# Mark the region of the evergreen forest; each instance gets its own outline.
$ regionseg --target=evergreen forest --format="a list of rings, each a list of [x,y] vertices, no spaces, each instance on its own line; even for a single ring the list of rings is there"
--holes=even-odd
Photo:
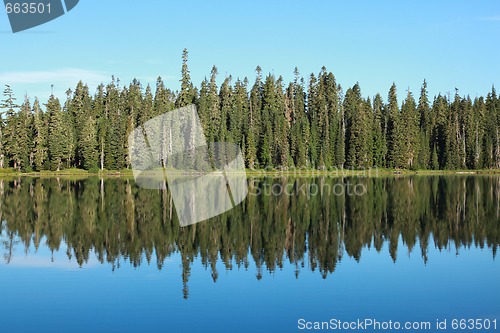
[[[363,97],[359,83],[344,90],[331,72],[324,67],[304,80],[296,67],[293,82],[288,83],[273,74],[265,75],[258,65],[254,81],[235,79],[231,76],[225,77],[219,88],[217,83],[218,71],[214,65],[209,76],[197,87],[191,80],[188,65],[188,51],[184,50],[182,55],[181,86],[179,91],[169,90],[159,76],[155,87],[144,87],[135,78],[128,86],[113,77],[109,84],[100,84],[94,93],[81,81],[72,89],[67,90],[65,100],[61,101],[52,94],[43,106],[37,98],[18,99],[9,85],[5,85],[1,103],[0,140],[0,168],[11,168],[23,172],[77,168],[97,172],[101,170],[121,170],[130,168],[127,138],[134,129],[154,117],[183,106],[195,104],[209,142],[234,142],[242,148],[247,169],[288,169],[293,168],[330,170],[334,168],[367,169],[373,167],[395,169],[422,170],[500,169],[500,100],[493,86],[487,96],[473,97],[458,95],[460,91],[429,97],[425,79],[417,97],[408,89],[399,95],[395,84],[391,85],[386,99],[380,94],[370,97]]]

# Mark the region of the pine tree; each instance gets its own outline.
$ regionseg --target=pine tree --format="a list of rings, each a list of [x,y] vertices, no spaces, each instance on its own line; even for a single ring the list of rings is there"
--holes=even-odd
[[[175,98],[174,94],[171,90],[166,88],[163,81],[161,77],[157,77],[156,88],[154,99],[154,109],[153,107],[154,114],[151,116],[156,116],[161,115],[174,109],[175,107],[174,102],[175,104]]]
[[[314,74],[312,73],[309,79],[308,97],[307,112],[308,116],[310,125],[310,133],[309,158],[311,162],[311,168],[317,168],[320,164],[319,154],[320,138],[319,136],[320,126],[319,116],[316,107],[316,103],[318,93],[317,80]]]
[[[310,83],[308,105],[308,111],[311,121],[311,128],[316,128],[316,134],[312,133],[313,155],[318,167],[323,168],[332,167],[336,162],[337,133],[340,129],[339,124],[341,120],[341,115],[339,111],[339,105],[338,88],[334,76],[331,72],[327,72],[326,68],[322,67],[317,79],[312,74]]]
[[[105,167],[105,163],[107,148],[107,132],[110,130],[109,115],[108,109],[106,107],[106,102],[105,89],[103,84],[100,84],[97,88],[97,92],[94,97],[92,107],[93,111],[92,113],[96,120],[97,135],[98,145],[97,147],[99,159],[99,167],[102,171]]]
[[[144,124],[149,120],[153,118],[155,112],[154,109],[154,102],[152,92],[150,85],[147,85],[144,96],[143,96],[141,105],[138,113],[137,114],[137,124],[140,125]]]
[[[385,131],[385,118],[383,112],[383,103],[382,98],[379,93],[374,97],[373,106],[373,126],[372,130],[373,146],[372,145],[373,166],[380,167],[384,167],[386,163],[386,159],[387,149]]]
[[[136,79],[134,79],[129,86],[128,89],[123,89],[122,94],[122,98],[125,104],[126,114],[127,119],[126,122],[126,130],[125,135],[123,138],[124,142],[123,147],[124,147],[125,161],[126,167],[129,168],[131,164],[131,154],[129,150],[129,146],[128,138],[131,133],[139,126],[144,124],[139,122],[144,120],[140,115],[143,102],[142,90],[140,82]],[[137,153],[148,153],[144,151],[141,151]]]
[[[454,101],[448,107],[448,119],[446,129],[446,143],[445,168],[450,170],[459,169],[465,167],[465,134],[462,127],[463,122],[462,121],[463,116],[462,114],[461,99],[456,90]]]
[[[261,67],[257,65],[256,70],[257,76],[254,84],[250,92],[250,96],[248,120],[249,126],[247,136],[247,166],[252,169],[257,166],[260,166],[260,162],[258,156],[260,157],[259,142],[260,144],[260,137],[262,129],[262,108],[263,94],[262,71]]]
[[[32,133],[32,121],[31,106],[28,97],[25,95],[25,100],[21,107],[20,111],[16,117],[15,132],[16,134],[13,158],[14,163],[14,167],[22,171],[32,171],[33,156],[32,155],[32,144],[33,140]]]
[[[171,90],[167,89],[162,81],[161,77],[158,77],[156,85],[156,90],[154,100],[153,116],[157,116],[165,114],[175,108],[175,97]],[[169,143],[166,135],[162,135],[161,152],[162,165],[165,169],[167,167],[168,153]],[[161,133],[167,133],[167,124],[164,122],[162,125]],[[203,126],[203,119],[202,124]],[[198,110],[199,113],[199,107]]]
[[[436,153],[437,157],[437,161],[433,158],[433,168],[437,165],[439,170],[445,168],[446,162],[447,133],[448,119],[449,118],[448,113],[449,109],[447,99],[443,95],[439,95],[433,100],[432,111],[433,118],[432,123],[432,127],[431,146],[433,150],[433,154]]]
[[[82,152],[84,148],[80,139],[82,130],[86,120],[92,113],[92,99],[89,93],[89,88],[81,80],[77,85],[71,99],[68,91],[68,100],[65,104],[65,110],[68,114],[71,122],[70,125],[72,132],[72,138],[77,139],[70,144],[75,147],[75,151],[73,155],[75,156],[75,165],[78,167],[83,167],[83,159]]]
[[[456,152],[458,160],[458,168],[462,169],[466,168],[466,149],[467,143],[466,141],[467,137],[465,131],[467,114],[469,109],[471,108],[470,101],[465,98],[461,98],[458,94],[458,89],[456,89],[455,99],[452,108],[452,112],[455,114],[456,130],[457,152]]]
[[[38,99],[35,100],[33,107],[34,118],[33,121],[33,148],[34,170],[41,171],[46,169],[49,167],[46,165],[48,158],[48,124],[46,115],[42,111]]]
[[[231,85],[231,78],[229,75],[224,81],[220,88],[219,97],[220,108],[218,111],[219,117],[218,121],[219,123],[216,135],[218,142],[236,142],[230,135],[229,124],[229,118],[232,112],[232,109],[234,104],[233,99],[234,99],[232,86]],[[220,153],[224,155],[224,160],[227,160],[226,151],[221,149],[227,147],[223,146],[219,146]]]
[[[324,79],[325,91],[327,107],[327,124],[325,124],[325,132],[328,131],[328,149],[325,148],[325,162],[328,167],[337,166],[338,164],[336,160],[336,152],[339,147],[337,147],[337,138],[341,120],[339,109],[339,101],[338,88],[335,77],[332,72],[329,72]]]
[[[142,87],[140,81],[134,78],[126,91],[127,114],[131,117],[135,127],[143,125],[147,117],[142,114],[143,100]]]
[[[3,93],[4,99],[1,104],[0,108],[6,110],[2,112],[5,114],[5,123],[2,115],[2,123],[0,127],[1,147],[0,166],[2,167],[7,166],[8,167],[12,158],[16,144],[15,140],[16,138],[16,122],[17,122],[15,109],[19,107],[16,103],[16,99],[10,86],[5,84],[5,89]]]
[[[405,130],[403,121],[402,121],[397,99],[397,94],[396,85],[393,83],[389,91],[388,98],[388,103],[386,106],[388,117],[387,144],[388,142],[388,159],[387,157],[388,166],[394,168],[404,168],[407,164],[405,160],[404,151]]]
[[[475,99],[467,117],[467,125],[466,133],[468,137],[467,144],[467,165],[469,169],[478,169],[482,167],[483,151],[483,147],[482,143],[484,139],[484,118],[486,113],[486,109],[483,97],[475,98]]]
[[[246,133],[248,133],[248,124],[244,121],[244,117],[248,114],[249,110],[249,102],[248,98],[247,85],[243,81],[237,80],[235,84],[234,91],[234,97],[230,112],[228,116],[229,125],[228,126],[231,140],[236,143],[245,151],[245,143],[243,141]]]
[[[424,79],[421,89],[417,110],[420,119],[419,126],[419,137],[420,141],[419,146],[419,152],[417,164],[418,168],[426,169],[430,166],[431,152],[431,130],[432,126],[431,121],[430,109],[427,90],[427,83]]]
[[[188,61],[188,50],[184,48],[182,56],[182,68],[181,72],[182,76],[181,81],[181,90],[179,95],[176,101],[176,107],[178,108],[192,104],[196,104],[196,97],[197,93],[191,81],[189,68],[187,63]]]
[[[208,107],[208,122],[207,131],[205,134],[208,142],[214,142],[223,141],[220,137],[220,130],[222,125],[220,99],[217,85],[216,80],[218,72],[216,66],[213,66],[212,68],[210,80],[208,87],[208,101],[207,99]]]
[[[492,86],[492,91],[488,93],[485,101],[486,113],[485,121],[486,139],[484,142],[485,160],[484,167],[489,168],[500,168],[500,134],[499,130],[500,122],[500,103],[497,97],[495,88]]]
[[[337,124],[337,128],[335,138],[335,166],[343,169],[345,164],[346,138],[346,121],[344,105],[344,99],[342,87],[339,84],[337,88],[338,100],[338,104],[339,114]]]
[[[105,101],[105,108],[108,119],[108,125],[106,129],[106,136],[104,150],[104,160],[105,168],[111,170],[117,170],[125,168],[124,143],[126,139],[125,136],[127,115],[123,110],[121,106],[121,100],[120,93],[113,78],[112,82],[106,86]]]
[[[327,100],[327,75],[326,68],[322,67],[317,80],[314,87],[310,87],[313,94],[309,96],[309,111],[313,117],[314,122],[314,126],[318,131],[315,145],[317,150],[317,166],[323,169],[327,166],[331,166],[331,146],[332,142],[331,137],[331,133],[330,120],[331,122],[330,112]]]
[[[125,162],[125,166],[127,169],[131,167],[131,155],[129,149],[130,148],[128,140],[129,135],[133,132],[135,128],[134,119],[131,115],[127,114],[126,121],[126,130],[123,139],[124,144],[123,145],[123,155],[125,156],[124,160]]]
[[[439,160],[437,151],[437,147],[435,145],[432,150],[431,161],[430,160],[431,169],[434,170],[439,170],[440,166],[439,165]]]
[[[87,119],[80,135],[80,139],[82,148],[83,168],[87,170],[93,170],[98,168],[99,155],[98,152],[97,127],[95,119],[91,115]]]
[[[263,167],[273,167],[273,162],[277,161],[273,158],[276,151],[275,142],[273,132],[273,122],[279,113],[278,98],[275,83],[275,79],[273,75],[267,75],[263,88],[262,107],[262,130],[260,140],[260,162]]]
[[[252,130],[250,130],[246,139],[246,153],[245,158],[246,166],[251,169],[254,169],[256,162],[257,149],[256,146],[256,141]]]
[[[419,153],[419,126],[420,120],[417,111],[415,101],[410,91],[408,90],[407,96],[402,105],[401,112],[401,132],[404,125],[404,139],[402,134],[400,137],[403,141],[401,144],[401,157],[400,166],[411,170],[417,166],[417,160]]]
[[[209,86],[209,82],[206,78],[202,81],[199,93],[199,97],[197,103],[197,109],[200,119],[201,124],[204,131],[206,137],[210,131],[209,127],[210,125],[210,114],[209,107],[210,103]],[[206,139],[209,141],[210,143],[210,139]]]
[[[75,150],[77,146],[76,141],[74,135],[74,130],[72,126],[73,124],[71,115],[67,112],[62,112],[62,129],[65,134],[66,139],[62,142],[61,146],[62,152],[62,161],[65,167],[69,168],[74,165],[75,157]]]
[[[287,93],[287,98],[289,102],[291,110],[291,122],[290,149],[292,157],[293,157],[295,166],[299,168],[304,168],[308,166],[309,140],[310,133],[309,132],[309,122],[305,108],[306,104],[303,79],[299,79],[299,72],[296,67],[294,71],[295,77],[294,82],[290,84]]]
[[[290,159],[289,133],[290,127],[290,110],[287,108],[285,95],[283,89],[283,78],[280,76],[275,84],[276,96],[277,112],[273,118],[274,138],[274,163],[284,169],[288,169],[293,163]]]
[[[353,168],[367,168],[371,166],[372,160],[372,114],[371,103],[369,99],[364,101],[361,96],[361,92],[358,84],[354,84],[353,88],[347,90],[344,102],[344,107],[346,114],[347,123],[346,146],[346,166]]]
[[[60,103],[58,99],[51,95],[46,105],[49,117],[48,130],[48,154],[50,165],[50,169],[58,171],[63,167],[64,151],[64,143],[67,139],[63,122],[64,122]]]

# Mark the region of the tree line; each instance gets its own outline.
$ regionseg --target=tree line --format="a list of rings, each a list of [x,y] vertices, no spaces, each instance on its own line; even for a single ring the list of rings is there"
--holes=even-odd
[[[3,116],[0,123],[0,168],[10,167],[23,171],[60,170],[66,168],[79,168],[93,171],[104,170],[118,170],[130,168],[127,138],[134,129],[150,119],[179,107],[196,104],[208,142],[234,142],[242,148],[247,168],[297,168],[320,169],[344,168],[443,169],[477,169],[500,168],[500,101],[494,88],[484,97],[460,96],[456,88],[454,96],[438,94],[431,102],[424,79],[417,102],[410,90],[406,91],[404,99],[399,103],[395,83],[390,87],[386,102],[379,93],[372,97],[363,97],[358,83],[344,91],[333,74],[323,67],[317,75],[310,74],[307,84],[296,67],[294,81],[286,84],[281,76],[270,74],[264,77],[261,68],[257,66],[255,82],[251,84],[247,78],[234,80],[231,76],[226,77],[219,88],[217,84],[218,70],[213,67],[209,78],[202,81],[199,88],[192,83],[188,66],[188,53],[185,49],[182,56],[181,85],[179,92],[167,88],[161,78],[157,79],[155,90],[149,85],[144,89],[136,78],[124,87],[114,76],[108,85],[100,84],[93,95],[81,80],[73,90],[68,89],[66,100],[62,102],[52,94],[43,106],[36,97],[32,104],[27,95],[19,106],[10,86],[6,85],[1,106]]]
[[[256,267],[254,273],[257,279],[265,278],[266,271],[273,273],[288,265],[294,266],[297,279],[303,270],[314,270],[324,278],[334,273],[339,263],[347,257],[360,261],[368,249],[384,252],[396,262],[402,251],[422,256],[423,262],[432,261],[437,250],[461,251],[473,248],[485,248],[495,258],[500,241],[499,211],[500,207],[500,182],[497,176],[459,176],[453,177],[433,176],[350,178],[351,182],[362,184],[368,189],[363,196],[337,195],[329,191],[312,195],[298,191],[292,195],[249,195],[245,201],[234,209],[205,222],[182,228],[179,223],[170,191],[148,190],[137,187],[128,178],[107,178],[87,177],[80,180],[64,178],[26,178],[0,179],[0,237],[1,251],[6,262],[10,262],[16,250],[27,253],[33,248],[47,247],[53,252],[64,251],[82,267],[92,257],[117,269],[122,265],[156,265],[162,270],[168,257],[179,255],[182,260],[183,297],[188,297],[192,262],[200,260],[213,279],[217,282],[219,262],[227,269]],[[247,179],[251,192],[278,184],[284,188],[288,183],[294,187],[332,186],[347,181],[339,177],[293,178],[288,177],[278,178]]]

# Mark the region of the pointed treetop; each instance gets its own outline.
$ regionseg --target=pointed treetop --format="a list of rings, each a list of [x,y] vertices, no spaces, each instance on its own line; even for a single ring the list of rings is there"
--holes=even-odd
[[[211,81],[215,81],[215,79],[218,74],[218,70],[216,66],[214,64],[211,71]]]
[[[295,83],[296,85],[299,80],[300,74],[298,68],[299,67],[295,67],[294,69],[294,73],[293,71],[295,78]]]
[[[258,65],[255,70],[257,73],[258,78],[260,79],[261,77],[262,70],[260,66]]]

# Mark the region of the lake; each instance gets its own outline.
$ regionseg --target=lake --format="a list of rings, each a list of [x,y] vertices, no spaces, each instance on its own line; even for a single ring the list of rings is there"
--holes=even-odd
[[[500,239],[500,177],[484,175],[450,175],[446,176],[270,178],[248,178],[249,195],[240,205],[218,217],[186,227],[180,226],[170,192],[141,189],[129,178],[0,178],[1,247],[0,284],[2,288],[1,331],[135,332],[140,331],[183,332],[283,332],[322,331],[367,332],[391,331],[398,325],[410,325],[414,332],[467,332],[488,325],[493,333],[500,323],[500,264],[496,257]]]

